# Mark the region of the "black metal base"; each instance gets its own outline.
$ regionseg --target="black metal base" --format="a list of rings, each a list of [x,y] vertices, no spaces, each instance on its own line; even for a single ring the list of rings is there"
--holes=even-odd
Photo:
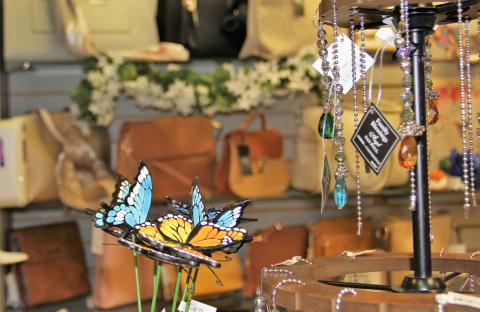
[[[406,276],[403,281],[401,286],[399,290],[403,292],[422,293],[442,292],[446,290],[446,285],[442,279],[435,277],[423,278],[411,276]]]

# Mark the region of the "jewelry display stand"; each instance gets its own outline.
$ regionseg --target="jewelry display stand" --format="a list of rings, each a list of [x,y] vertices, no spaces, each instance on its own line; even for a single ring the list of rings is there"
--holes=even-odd
[[[432,257],[431,248],[429,200],[430,202],[427,150],[427,135],[425,130],[422,135],[416,137],[418,158],[415,169],[415,185],[416,199],[415,208],[412,212],[413,244],[413,256],[408,254],[378,253],[356,257],[339,256],[314,259],[311,264],[298,264],[286,267],[292,274],[288,276],[292,283],[279,288],[275,287],[282,278],[273,274],[266,277],[263,287],[263,294],[270,294],[275,290],[277,305],[293,310],[312,311],[329,311],[336,300],[342,300],[342,311],[382,311],[381,306],[388,305],[390,311],[438,311],[434,294],[446,291],[446,281],[462,273],[476,274],[480,272],[480,262],[469,255],[441,255]],[[416,124],[427,127],[426,98],[426,82],[424,57],[426,37],[433,34],[435,25],[457,23],[457,2],[448,1],[435,6],[430,1],[411,1],[408,7],[410,24],[408,30],[413,50],[411,54],[413,103]],[[363,16],[365,28],[377,28],[384,25],[388,19],[398,27],[400,22],[400,11],[399,2],[390,0],[358,1],[336,0],[336,15],[334,19],[332,1],[322,1],[319,10],[321,18],[326,25],[336,19],[338,27],[350,28],[352,21],[356,25],[360,25],[360,16]],[[413,271],[413,275],[404,278],[402,285],[397,286],[334,282],[338,276],[367,272],[406,271]],[[463,17],[467,16],[472,20],[477,19],[480,0],[462,0]],[[433,276],[431,271],[448,272],[457,272],[442,278]],[[348,287],[350,293],[341,298],[344,294],[341,287]],[[471,309],[455,307],[454,311],[465,311]],[[378,293],[367,290],[382,290]]]

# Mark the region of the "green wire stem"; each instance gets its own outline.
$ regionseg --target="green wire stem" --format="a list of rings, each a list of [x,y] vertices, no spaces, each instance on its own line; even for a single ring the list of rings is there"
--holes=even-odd
[[[189,312],[190,304],[195,291],[195,284],[197,277],[199,269],[199,267],[198,266],[195,270],[191,284],[191,285],[187,302],[185,312]]]
[[[178,300],[178,296],[180,288],[181,277],[182,273],[182,267],[178,267],[178,271],[177,276],[175,290],[172,305],[172,312],[175,312],[176,308],[176,305]]]
[[[185,301],[186,296],[189,285],[191,279],[191,275],[193,270],[194,269],[190,268],[187,274],[188,274],[187,277],[186,281],[185,286],[181,300],[182,301],[180,302]]]
[[[140,282],[138,264],[138,257],[136,252],[133,252],[134,267],[135,275],[136,286],[137,296],[137,301],[138,311],[141,312],[142,312],[142,304],[141,295]],[[135,237],[133,234],[132,239],[133,243],[135,243]]]
[[[156,310],[157,299],[158,293],[159,283],[160,285],[160,280],[162,265],[160,262],[156,261],[155,260],[155,265],[156,269],[154,279],[153,294],[151,306],[151,312],[155,312]]]

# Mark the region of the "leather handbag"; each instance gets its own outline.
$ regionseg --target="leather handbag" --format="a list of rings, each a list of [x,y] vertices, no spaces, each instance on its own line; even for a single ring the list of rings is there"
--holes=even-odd
[[[7,62],[42,61],[67,61],[75,59],[69,52],[75,52],[74,55],[81,55],[92,52],[92,44],[100,51],[108,52],[109,50],[128,49],[151,46],[159,42],[155,19],[157,0],[102,0],[98,1],[80,0],[16,0],[14,1],[5,1],[4,13],[5,37],[5,57]],[[71,35],[69,39],[74,40],[70,46],[77,46],[76,51],[68,50],[63,43],[64,36],[57,37],[55,29],[60,26]],[[73,17],[65,14],[71,12],[80,12],[84,16],[85,24],[83,28],[74,23]],[[84,33],[85,27],[88,27],[89,33]],[[91,33],[91,41],[87,38]],[[61,8],[62,4],[68,5]]]
[[[0,121],[0,137],[3,145],[0,151],[2,154],[2,165],[0,168],[0,177],[2,181],[12,181],[12,183],[6,183],[0,190],[0,206],[7,207],[23,207],[28,204],[34,202],[44,202],[56,200],[58,195],[54,174],[54,169],[57,156],[60,151],[60,146],[53,137],[49,135],[47,130],[36,113],[18,116],[6,119]],[[59,112],[56,117],[61,118]]]
[[[308,225],[309,235],[309,258],[339,255],[344,251],[359,251],[372,249],[373,245],[373,234],[370,220],[366,218],[363,220],[362,235],[358,236],[356,233],[357,229],[357,218],[342,218],[340,219],[322,220],[316,223]]]
[[[227,194],[231,192],[240,197],[249,198],[273,196],[281,195],[287,189],[289,182],[288,162],[283,155],[283,138],[281,133],[275,129],[267,128],[266,119],[265,114],[252,112],[248,114],[240,126],[239,129],[226,135],[223,141],[222,153],[216,174],[216,185],[219,192]],[[261,122],[261,130],[246,131],[255,118],[260,118]]]
[[[297,128],[297,136],[292,167],[292,186],[297,189],[320,193],[321,189],[324,152],[326,151],[331,171],[333,169],[335,153],[335,149],[329,140],[325,140],[325,151],[322,145],[322,140],[318,133],[318,122],[324,110],[319,107],[308,107],[303,110],[302,120]],[[386,187],[402,186],[406,184],[409,178],[408,171],[404,169],[399,165],[398,158],[398,153],[399,145],[397,145],[390,157],[386,162],[381,172],[377,175],[371,170],[367,171],[365,167],[363,159],[361,159],[360,174],[360,187],[362,192],[372,194],[377,192]],[[353,109],[348,106],[344,108],[344,135],[347,140],[345,146],[345,153],[347,157],[346,163],[350,178],[346,180],[348,190],[356,190],[355,180],[353,175],[355,172],[355,149],[350,140],[354,132],[354,114]],[[398,125],[400,121],[400,113],[397,104],[383,100],[380,109],[392,125]]]
[[[412,218],[389,217],[383,221],[377,229],[375,234],[382,244],[384,249],[391,252],[412,252],[413,249]],[[452,240],[451,236],[452,222],[452,216],[447,214],[432,215],[432,231],[434,238],[431,245],[431,249],[432,253],[439,253],[442,248],[447,250]],[[390,285],[400,285],[405,275],[412,273],[410,272],[396,271],[390,273]]]
[[[195,284],[195,296],[204,297],[222,295],[243,289],[244,283],[242,272],[242,266],[239,254],[228,254],[229,261],[222,261],[221,267],[217,269],[213,269],[214,274],[205,266],[200,266]],[[175,287],[177,268],[168,264],[162,266],[162,287],[164,291],[163,298],[165,300],[171,300],[173,295],[173,291]],[[222,252],[217,252],[212,254],[212,258],[221,260],[225,259],[225,254]],[[184,289],[187,278],[187,274],[182,274],[182,289]]]
[[[95,264],[95,276],[93,286],[93,305],[98,308],[103,309],[109,309],[124,305],[131,304],[137,301],[133,256],[132,251],[118,244],[116,237],[103,233],[103,249],[102,254],[96,257]],[[138,255],[138,262],[142,300],[147,300],[152,298],[153,282],[154,262],[148,258],[142,255]]]
[[[307,251],[307,242],[308,236],[306,227],[302,225],[285,227],[279,224],[276,224],[269,228],[259,231],[254,234],[253,241],[247,246],[246,250],[247,256],[245,264],[245,286],[243,292],[244,296],[250,297],[255,295],[257,289],[260,285],[261,272],[262,268],[271,266],[271,265],[282,262],[293,257],[299,256],[305,259]]]
[[[294,53],[305,46],[313,44],[316,40],[316,31],[313,25],[313,12],[317,11],[318,1],[312,0],[250,0],[248,4],[247,23],[247,36],[240,53],[240,58],[245,58],[254,56],[268,59],[286,56]]]
[[[61,146],[61,150],[57,157],[54,171],[58,191],[58,195],[62,203],[67,206],[78,209],[90,209],[97,206],[99,202],[108,200],[115,189],[115,180],[108,166],[110,155],[110,143],[108,132],[104,129],[94,129],[92,134],[87,137],[80,132],[70,115],[63,115],[61,119],[43,108],[39,108],[38,114],[48,132]]]
[[[133,122],[124,123],[120,132],[118,146],[117,172],[123,176],[130,177],[136,174],[139,161],[142,160],[146,162],[152,175],[154,188],[153,193],[153,201],[163,201],[167,195],[176,199],[186,199],[190,194],[191,181],[195,177],[199,177],[202,189],[206,197],[212,196],[214,188],[215,148],[215,141],[211,119],[202,116],[194,117],[180,117],[172,116],[149,121]]]
[[[83,247],[78,227],[75,221],[57,224],[40,226],[15,230],[13,234],[14,243],[19,250],[28,254],[29,260],[19,266],[18,279],[24,305],[28,307],[65,300],[71,298],[88,293],[90,289],[87,270],[85,264]]]
[[[237,57],[245,39],[246,35],[246,22],[247,0],[212,0],[206,1],[196,0],[190,1],[168,0],[159,0],[158,7],[157,21],[160,38],[165,41],[180,43],[187,47],[190,51],[192,56],[199,57]]]

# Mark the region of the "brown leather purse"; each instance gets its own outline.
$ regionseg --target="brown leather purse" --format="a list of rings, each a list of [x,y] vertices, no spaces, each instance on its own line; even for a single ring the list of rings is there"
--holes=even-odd
[[[276,196],[282,194],[288,186],[289,182],[289,173],[287,160],[283,156],[283,139],[282,135],[278,130],[267,128],[265,114],[253,112],[248,114],[240,126],[239,129],[226,135],[224,139],[221,158],[216,173],[216,186],[218,191],[225,194],[233,193],[238,196],[248,198],[259,197]],[[252,122],[257,117],[261,119],[261,129],[254,131],[246,131]]]
[[[147,121],[125,123],[121,129],[118,146],[118,159],[117,170],[119,174],[130,178],[136,174],[139,161],[142,160],[146,162],[152,175],[154,188],[153,193],[153,201],[163,201],[167,195],[177,199],[187,198],[190,193],[190,187],[192,179],[198,176],[201,182],[202,190],[207,198],[214,192],[215,141],[212,123],[209,118],[200,116],[196,117],[178,117],[174,116]]]
[[[88,275],[84,259],[84,253],[79,231],[76,221],[57,224],[27,228],[14,231],[14,242],[18,249],[28,254],[29,260],[19,266],[18,277],[23,304],[28,307],[65,300],[71,298],[88,293],[89,289]]]
[[[247,247],[247,255],[245,267],[246,270],[245,285],[243,293],[246,296],[254,296],[257,288],[260,284],[260,277],[262,268],[271,266],[273,264],[279,263],[296,256],[306,257],[308,235],[306,227],[302,225],[284,227],[280,224],[276,224],[270,228],[260,231],[255,234],[252,242]]]

